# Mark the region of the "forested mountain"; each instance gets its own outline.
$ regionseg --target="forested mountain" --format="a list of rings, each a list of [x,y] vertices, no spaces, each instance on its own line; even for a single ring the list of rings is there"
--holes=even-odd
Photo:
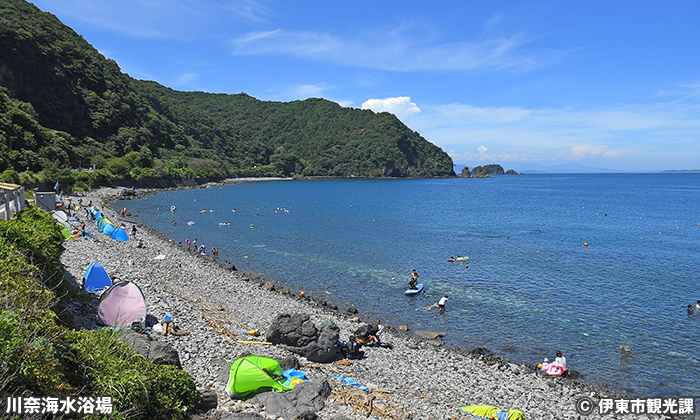
[[[455,177],[451,159],[445,152],[404,125],[393,114],[346,108],[324,99],[311,99],[286,103],[261,101],[244,94],[233,95],[175,91],[153,82],[136,80],[123,73],[115,61],[107,59],[85,40],[53,16],[22,0],[0,0],[0,172],[4,171],[4,178],[51,182],[55,180],[82,188],[121,179],[250,176],[290,176]],[[97,166],[97,172],[75,172],[70,169]]]

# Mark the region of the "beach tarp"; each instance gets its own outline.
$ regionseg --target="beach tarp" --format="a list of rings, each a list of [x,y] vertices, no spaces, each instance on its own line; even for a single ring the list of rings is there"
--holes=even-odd
[[[103,230],[103,234],[110,236],[116,231],[116,229],[112,224],[109,224],[105,225]]]
[[[62,230],[62,233],[65,239],[67,240],[71,239],[71,234],[68,228],[64,227]]]
[[[98,307],[98,320],[103,325],[118,327],[130,327],[136,317],[142,316],[145,318],[147,313],[145,300],[140,289],[135,283],[128,281],[123,281],[113,285],[101,295]]]
[[[129,237],[125,230],[124,229],[120,227],[120,228],[114,230],[114,231],[111,235],[112,239],[119,241],[128,241]]]
[[[283,392],[291,389],[278,382],[284,380],[283,373],[277,360],[268,357],[255,355],[249,355],[237,359],[233,362],[230,368],[230,375],[228,384],[226,388],[227,393],[230,397],[240,399],[246,398],[261,390],[273,389],[279,392]]]
[[[460,407],[457,408],[462,412],[477,418],[491,420],[489,419],[498,420],[525,420],[525,416],[521,411],[515,410],[500,410],[494,406],[486,405],[470,405],[472,406]]]
[[[89,292],[101,292],[113,285],[112,281],[105,269],[99,262],[94,262],[89,266],[84,275],[84,289]]]

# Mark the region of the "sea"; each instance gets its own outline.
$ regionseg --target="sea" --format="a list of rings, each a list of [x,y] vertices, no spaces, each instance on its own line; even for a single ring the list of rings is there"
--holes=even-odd
[[[337,304],[342,311],[354,306],[367,319],[414,330],[445,331],[445,344],[467,350],[481,346],[518,363],[536,364],[560,349],[581,380],[641,397],[700,396],[700,313],[687,314],[687,306],[700,300],[700,174],[667,173],[625,174],[534,174],[494,176],[487,179],[354,179],[245,182],[209,188],[167,191],[115,204],[126,208],[139,221],[184,244],[188,240],[219,249],[219,260],[233,263],[238,269],[259,273],[293,289]],[[428,293],[412,297],[404,295],[413,268]],[[450,297],[444,316],[429,307],[445,294]],[[447,261],[458,256],[470,258],[468,263]]]

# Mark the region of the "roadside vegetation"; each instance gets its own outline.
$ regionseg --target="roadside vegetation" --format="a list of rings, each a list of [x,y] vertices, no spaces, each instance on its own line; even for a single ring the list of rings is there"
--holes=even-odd
[[[65,304],[82,299],[77,290],[65,280],[60,260],[63,238],[59,227],[50,215],[34,206],[29,206],[19,213],[16,220],[0,222],[0,400],[7,401],[8,397],[111,397],[115,418],[177,418],[183,416],[183,409],[192,407],[199,402],[200,397],[188,372],[169,365],[156,365],[145,359],[130,347],[117,340],[117,333],[109,329],[76,331],[70,328],[71,319],[64,312]]]

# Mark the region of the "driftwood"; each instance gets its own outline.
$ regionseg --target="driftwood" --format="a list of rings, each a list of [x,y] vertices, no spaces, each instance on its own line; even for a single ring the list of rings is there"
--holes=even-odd
[[[237,343],[242,344],[250,344],[267,345],[271,345],[274,344],[270,342],[258,341],[250,341],[236,340]]]
[[[379,390],[379,394],[374,393],[369,394],[353,386],[347,387],[334,387],[331,394],[331,398],[336,400],[330,405],[337,405],[344,404],[352,408],[357,414],[368,417],[387,419],[405,419],[412,418],[410,414],[401,408],[393,406],[385,400],[388,396],[389,391],[383,390]]]
[[[433,379],[449,389],[461,397],[466,398],[464,399],[468,398],[462,394],[443,382],[436,378],[432,376],[429,376]]]

